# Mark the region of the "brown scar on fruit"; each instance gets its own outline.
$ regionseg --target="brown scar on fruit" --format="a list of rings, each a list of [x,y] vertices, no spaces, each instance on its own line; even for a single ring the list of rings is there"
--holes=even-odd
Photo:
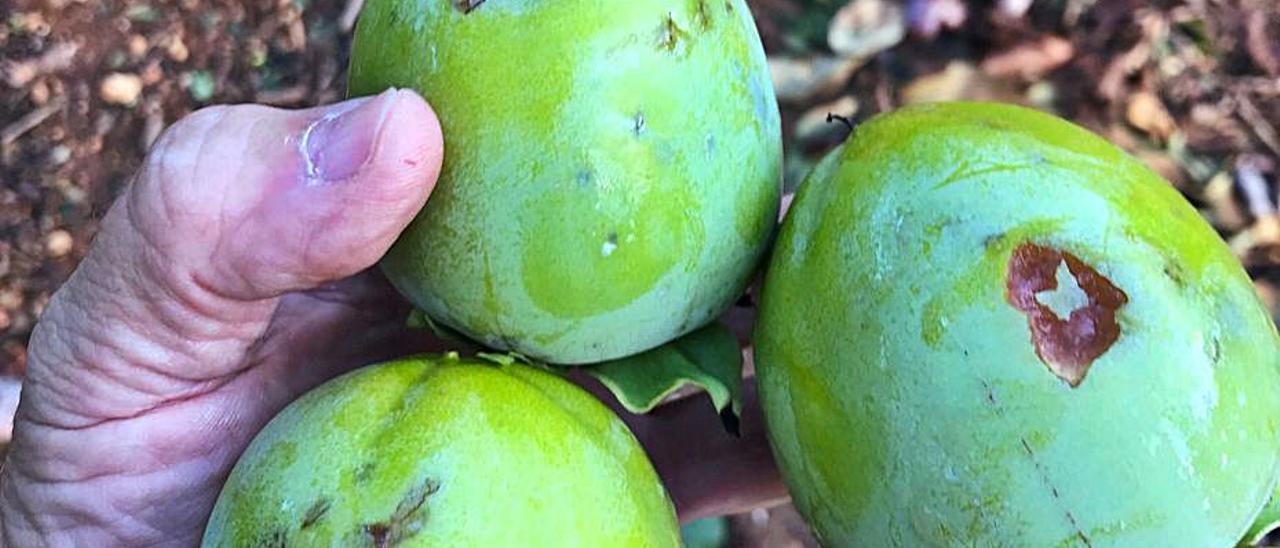
[[[363,535],[377,548],[385,548],[399,545],[404,540],[416,534],[426,520],[425,511],[426,499],[440,489],[440,483],[429,478],[422,483],[416,486],[407,493],[388,520],[362,526]]]
[[[1026,314],[1037,356],[1053,373],[1074,388],[1080,386],[1092,363],[1109,349],[1121,335],[1116,312],[1128,302],[1128,296],[1103,275],[1071,253],[1032,243],[1024,243],[1015,250],[1009,259],[1006,282],[1006,298],[1013,307]],[[1057,272],[1063,262],[1088,301],[1071,312],[1067,318],[1061,318],[1049,307],[1038,299],[1037,294],[1058,289]]]
[[[454,0],[455,7],[464,14],[469,14],[474,10],[487,1],[488,0]]]

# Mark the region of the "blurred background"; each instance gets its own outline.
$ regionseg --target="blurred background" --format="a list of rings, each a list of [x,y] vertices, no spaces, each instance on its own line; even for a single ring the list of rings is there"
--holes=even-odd
[[[914,102],[964,99],[1015,102],[1055,113],[1086,126],[1137,156],[1179,189],[1223,235],[1254,279],[1257,290],[1275,314],[1280,293],[1280,216],[1277,212],[1277,181],[1280,177],[1280,3],[1275,0],[853,0],[751,0],[783,112],[787,148],[786,185],[792,189],[817,159],[847,135],[848,126],[828,113],[856,123],[878,113]],[[51,293],[65,280],[91,243],[98,221],[163,128],[184,115],[208,104],[250,102],[296,107],[328,103],[343,98],[347,51],[362,0],[1,0],[0,5],[0,415],[11,414],[13,387],[25,368],[26,341]],[[689,546],[814,546],[805,527],[788,506],[686,527]]]

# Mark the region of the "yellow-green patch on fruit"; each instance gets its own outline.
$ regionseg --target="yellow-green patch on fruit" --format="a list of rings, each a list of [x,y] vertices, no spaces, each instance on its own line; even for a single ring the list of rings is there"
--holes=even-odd
[[[433,318],[485,344],[554,363],[588,363],[632,355],[685,334],[715,318],[740,295],[772,236],[780,194],[781,144],[779,114],[762,47],[744,0],[638,0],[625,2],[501,0],[371,0],[365,5],[353,46],[350,85],[352,95],[372,94],[393,85],[421,92],[439,114],[446,144],[443,172],[426,207],[390,251],[382,266],[396,287]]]
[[[254,439],[233,470],[214,509],[204,540],[204,546],[594,546],[671,547],[680,543],[674,507],[641,448],[623,422],[588,393],[551,373],[516,363],[502,365],[447,357],[417,357],[364,368],[324,384],[287,407]]]
[[[1276,329],[1237,260],[1215,233],[1169,184],[1100,137],[1053,116],[1009,105],[956,103],[912,107],[871,120],[821,163],[803,184],[784,224],[767,271],[755,341],[760,393],[775,454],[797,506],[827,545],[1229,546],[1241,538],[1271,492],[1280,457],[1280,367]]]

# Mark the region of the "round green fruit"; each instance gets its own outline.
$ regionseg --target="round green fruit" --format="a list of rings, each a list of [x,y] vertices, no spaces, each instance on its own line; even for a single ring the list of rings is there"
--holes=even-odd
[[[1170,185],[1100,137],[1056,117],[1015,106],[959,103],[912,107],[872,120],[817,166],[802,187],[784,223],[766,277],[756,335],[758,383],[773,449],[799,509],[827,545],[1089,546],[1128,545],[1229,546],[1241,538],[1271,491],[1280,458],[1280,338],[1244,271],[1217,235]]]
[[[320,386],[284,409],[251,443],[231,473],[216,504],[204,538],[204,546],[588,546],[667,547],[679,544],[679,529],[673,506],[643,451],[623,422],[585,391],[548,372],[518,364],[504,365],[464,361],[454,356],[419,357],[364,368]]]
[[[427,205],[394,246],[382,265],[396,287],[431,317],[483,343],[554,363],[588,363],[636,354],[687,333],[716,317],[740,295],[773,234],[780,197],[781,143],[778,109],[759,38],[744,0],[636,0],[621,2],[590,0],[370,0],[364,8],[354,42],[349,84],[352,95],[365,95],[396,86],[419,90],[438,112],[446,142],[442,175]]]

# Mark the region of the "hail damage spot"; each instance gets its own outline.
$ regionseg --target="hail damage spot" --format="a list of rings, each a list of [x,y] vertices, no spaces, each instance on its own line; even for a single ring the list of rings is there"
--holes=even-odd
[[[1015,250],[1009,259],[1006,283],[1006,298],[1013,307],[1026,315],[1037,355],[1050,371],[1074,388],[1080,385],[1093,362],[1110,348],[1120,336],[1120,327],[1116,319],[1116,312],[1129,301],[1127,295],[1103,275],[1071,253],[1032,243],[1024,243]]]

